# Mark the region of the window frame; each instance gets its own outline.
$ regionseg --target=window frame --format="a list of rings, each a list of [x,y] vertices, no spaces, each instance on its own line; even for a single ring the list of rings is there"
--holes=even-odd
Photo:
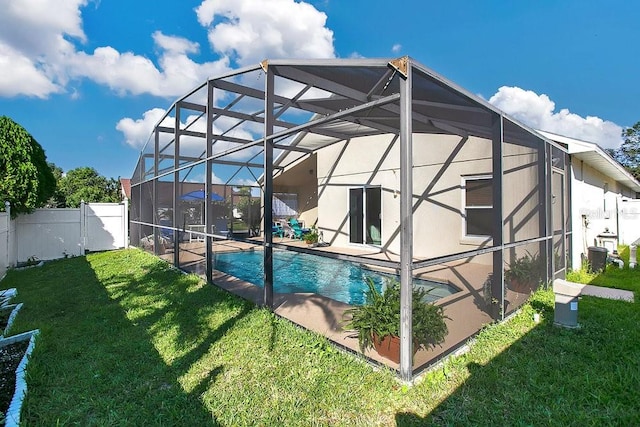
[[[468,210],[486,210],[493,211],[493,199],[491,205],[467,206],[467,183],[470,181],[488,180],[493,188],[493,176],[489,174],[480,174],[478,175],[462,176],[461,191],[462,202],[461,209],[462,226],[461,233],[463,242],[471,243],[475,243],[491,241],[493,236],[490,234],[486,235],[482,234],[470,234],[467,232],[468,228]]]

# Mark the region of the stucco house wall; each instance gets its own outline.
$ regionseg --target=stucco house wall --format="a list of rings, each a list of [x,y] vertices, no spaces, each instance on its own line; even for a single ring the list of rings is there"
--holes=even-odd
[[[314,189],[317,196],[317,208],[301,209],[301,217],[308,225],[316,222],[325,240],[335,246],[346,247],[356,245],[349,242],[349,189],[359,187],[380,187],[382,196],[381,207],[381,248],[392,253],[400,253],[399,228],[399,139],[393,135],[379,135],[352,139],[334,144],[317,152],[317,164],[310,158],[291,167],[274,180],[276,191],[298,192],[300,201],[313,199]],[[491,176],[492,168],[491,141],[481,138],[450,135],[416,134],[413,138],[413,156],[414,254],[416,258],[429,258],[476,249],[491,244],[490,238],[464,236],[464,178],[472,176]],[[537,149],[505,143],[503,166],[505,173],[503,184],[503,206],[505,214],[504,231],[506,243],[539,236],[540,230],[539,166]],[[317,189],[310,188],[308,178],[316,166]]]

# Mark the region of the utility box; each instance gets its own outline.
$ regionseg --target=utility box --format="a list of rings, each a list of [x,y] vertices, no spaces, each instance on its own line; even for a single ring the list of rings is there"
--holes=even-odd
[[[608,252],[607,248],[601,247],[593,246],[588,248],[588,259],[590,266],[591,272],[597,272],[604,271],[606,267],[607,254]]]
[[[555,303],[554,324],[560,326],[571,328],[576,328],[579,326],[577,321],[578,317],[578,297],[579,297],[583,287],[582,285],[570,282],[560,279],[555,279],[553,283],[553,289],[555,297]]]

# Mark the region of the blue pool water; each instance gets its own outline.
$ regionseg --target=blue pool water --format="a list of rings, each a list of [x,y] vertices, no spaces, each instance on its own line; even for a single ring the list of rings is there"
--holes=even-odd
[[[367,288],[366,283],[366,277],[371,277],[380,291],[386,279],[394,277],[399,280],[396,276],[372,271],[354,263],[307,254],[285,251],[273,251],[274,292],[283,293],[315,293],[349,304],[356,305],[364,303],[364,295]],[[216,270],[226,273],[263,288],[263,251],[245,251],[216,253],[214,266]],[[457,289],[445,283],[414,279],[414,286],[423,286],[430,290],[429,297],[431,301],[456,293]]]

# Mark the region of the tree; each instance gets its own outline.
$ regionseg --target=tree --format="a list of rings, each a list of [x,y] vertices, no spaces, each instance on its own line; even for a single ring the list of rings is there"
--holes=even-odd
[[[242,216],[242,220],[246,223],[250,230],[259,230],[261,219],[261,200],[258,198],[252,197],[250,187],[239,187],[237,194],[241,196],[236,207]]]
[[[120,194],[119,182],[112,178],[106,178],[90,167],[80,167],[69,171],[61,179],[59,183],[59,189],[65,201],[65,206],[74,208],[80,206],[82,199],[86,202],[117,202],[121,201]]]
[[[607,150],[609,154],[610,154],[636,178],[640,180],[640,120],[637,123],[630,127],[623,129],[622,134],[624,141],[618,149],[614,150]]]
[[[60,188],[60,183],[63,177],[64,173],[62,169],[50,161],[48,164],[56,181],[56,185],[54,193],[48,200],[45,207],[54,208],[61,208],[65,207],[65,198]]]
[[[39,143],[21,126],[8,117],[2,116],[0,120],[0,195],[3,199],[0,203],[4,210],[4,201],[11,202],[11,215],[14,219],[19,213],[28,213],[39,207],[44,206],[47,201],[53,194],[55,190],[56,181],[47,163],[45,152]]]

